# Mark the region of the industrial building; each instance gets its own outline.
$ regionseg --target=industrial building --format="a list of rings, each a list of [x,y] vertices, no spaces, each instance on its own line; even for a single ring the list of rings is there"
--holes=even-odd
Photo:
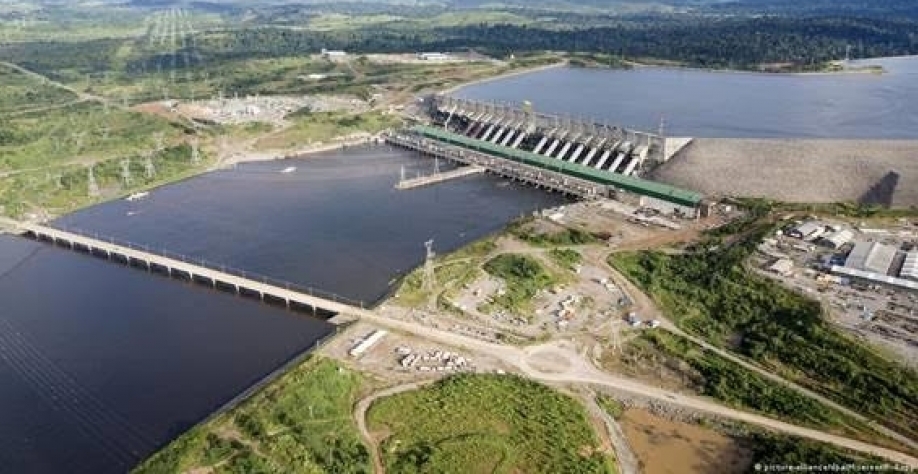
[[[899,274],[900,278],[918,281],[918,250],[913,250],[908,252],[907,253],[904,262]]]
[[[618,193],[623,192],[638,196],[638,200],[644,205],[651,207],[656,203],[662,203],[664,212],[673,212],[686,217],[695,217],[703,198],[700,194],[677,188],[664,184],[594,168],[571,162],[566,162],[523,150],[507,147],[449,132],[440,128],[425,126],[415,126],[411,130],[414,134],[447,145],[455,145],[467,150],[481,152],[490,156],[517,162],[550,173],[556,173],[580,180],[597,184],[606,189],[606,196],[614,196]]]
[[[346,51],[336,50],[329,50],[322,48],[321,53],[322,57],[329,59],[342,58],[346,57],[347,55]]]
[[[823,223],[816,221],[807,221],[788,231],[789,236],[809,241],[817,239],[826,231],[826,227]]]
[[[417,59],[421,60],[434,61],[439,61],[446,60],[450,59],[450,56],[444,53],[436,52],[421,52],[416,55]]]
[[[918,291],[918,282],[894,277],[888,275],[839,266],[833,266],[830,271],[836,275],[856,281],[872,284],[880,284],[898,289],[903,289],[913,291]]]
[[[858,242],[854,247],[848,256],[845,262],[845,267],[854,270],[882,275],[887,275],[891,267],[896,256],[897,251],[896,247],[876,242]]]
[[[834,249],[838,249],[840,248],[849,242],[854,238],[854,234],[851,230],[845,229],[841,229],[827,234],[823,234],[817,241],[817,243],[823,246]]]

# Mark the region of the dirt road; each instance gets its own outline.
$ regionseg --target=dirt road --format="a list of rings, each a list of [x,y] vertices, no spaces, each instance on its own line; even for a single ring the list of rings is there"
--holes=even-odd
[[[662,323],[660,327],[672,333],[685,338],[699,346],[735,363],[772,381],[792,389],[803,395],[815,400],[852,418],[867,424],[876,431],[890,438],[898,441],[914,449],[918,449],[918,443],[888,428],[809,389],[783,378],[728,351],[707,342],[702,339],[684,332],[662,314],[651,299],[642,291],[602,259],[603,268],[608,271],[613,282],[625,291],[628,296],[632,299],[634,310],[642,315],[643,319],[656,319]]]
[[[380,398],[384,398],[404,392],[415,390],[437,381],[437,379],[419,381],[396,386],[380,391],[374,393],[360,400],[357,404],[354,411],[354,419],[356,420],[360,434],[363,438],[366,445],[370,451],[375,473],[380,474],[385,472],[381,457],[377,440],[371,434],[368,429],[366,421],[366,413],[373,402]]]
[[[425,339],[490,355],[513,367],[517,367],[520,373],[533,379],[548,382],[589,384],[610,387],[629,393],[716,416],[752,424],[791,435],[803,437],[870,454],[898,463],[918,468],[918,458],[867,443],[776,420],[763,416],[725,407],[706,399],[678,394],[623,377],[602,372],[591,364],[570,345],[562,342],[556,342],[524,348],[496,344],[414,323],[389,319],[367,311],[359,316],[364,321],[394,330],[416,335]]]

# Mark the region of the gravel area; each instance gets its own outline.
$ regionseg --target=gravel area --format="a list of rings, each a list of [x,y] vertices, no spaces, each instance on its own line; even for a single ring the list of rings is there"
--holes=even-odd
[[[696,139],[670,161],[652,172],[653,179],[716,196],[742,196],[765,197],[791,202],[828,202],[849,201],[898,206],[918,206],[918,140],[721,139]]]

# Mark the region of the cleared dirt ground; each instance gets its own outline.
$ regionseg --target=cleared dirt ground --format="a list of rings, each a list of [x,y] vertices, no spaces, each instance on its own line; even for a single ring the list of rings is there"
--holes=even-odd
[[[739,196],[764,197],[791,202],[829,202],[848,201],[897,206],[918,205],[918,140],[838,140],[722,139],[696,139],[673,159],[653,172],[651,177],[660,181],[717,196]]]

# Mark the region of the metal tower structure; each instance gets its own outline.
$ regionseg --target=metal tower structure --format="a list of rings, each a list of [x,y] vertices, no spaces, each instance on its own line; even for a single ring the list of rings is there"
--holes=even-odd
[[[145,158],[144,163],[145,171],[145,175],[147,179],[154,179],[156,172],[153,162],[152,157],[153,153],[148,153]]]
[[[100,191],[94,175],[93,169],[91,165],[87,169],[88,177],[87,175],[88,183],[88,196],[94,198],[100,196]]]
[[[426,292],[434,291],[435,283],[435,275],[434,260],[435,254],[433,250],[433,241],[432,239],[425,242],[426,253],[423,276],[422,289]]]
[[[191,165],[199,165],[200,161],[199,143],[197,138],[194,138],[191,142]]]
[[[125,159],[120,162],[121,168],[121,175],[124,187],[128,187],[132,185],[133,181],[131,174],[130,166],[131,164],[130,159]]]

